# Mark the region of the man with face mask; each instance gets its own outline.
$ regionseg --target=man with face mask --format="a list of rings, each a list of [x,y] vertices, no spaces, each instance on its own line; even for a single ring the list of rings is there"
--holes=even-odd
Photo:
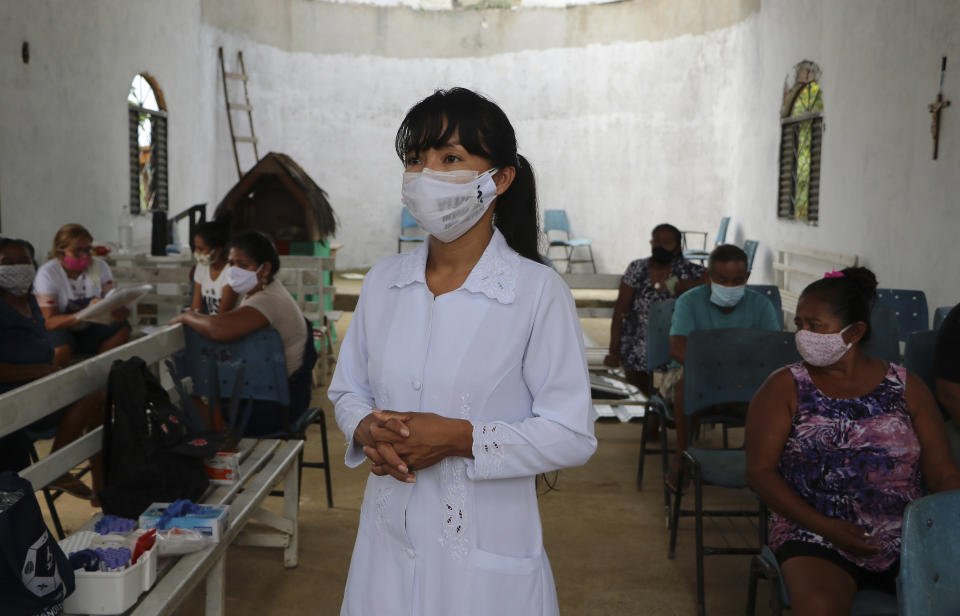
[[[694,331],[708,329],[741,328],[779,331],[781,327],[773,303],[761,293],[745,288],[749,276],[747,256],[741,248],[733,245],[721,245],[714,249],[709,258],[707,285],[692,289],[677,299],[670,334],[670,353],[675,363],[664,379],[661,390],[669,396],[672,389],[676,423],[678,450],[685,450],[687,440],[687,421],[683,411],[683,375],[682,368],[685,358],[687,336]],[[671,486],[676,488],[676,476],[679,452],[666,479]],[[693,425],[697,423],[699,414],[694,414]]]

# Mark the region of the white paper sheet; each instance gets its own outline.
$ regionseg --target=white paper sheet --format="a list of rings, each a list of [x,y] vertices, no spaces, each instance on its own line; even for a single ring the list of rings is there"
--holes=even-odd
[[[145,284],[138,286],[111,290],[106,297],[95,303],[90,305],[76,313],[76,318],[80,320],[105,324],[112,322],[111,312],[118,308],[125,307],[130,308],[141,298],[153,289],[152,285]]]

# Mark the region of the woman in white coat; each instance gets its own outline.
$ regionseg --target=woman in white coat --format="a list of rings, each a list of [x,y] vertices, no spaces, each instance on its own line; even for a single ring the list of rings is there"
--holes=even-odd
[[[580,328],[572,296],[558,274],[541,263],[537,250],[539,230],[533,171],[517,152],[515,132],[499,106],[469,90],[459,88],[435,93],[411,108],[397,133],[396,150],[405,165],[402,201],[431,237],[419,249],[382,260],[366,276],[359,302],[342,347],[329,393],[339,425],[348,439],[347,466],[356,467],[369,458],[371,465],[341,615],[546,616],[558,613],[555,586],[543,544],[535,486],[536,474],[585,463],[597,447],[590,415],[590,387]]]

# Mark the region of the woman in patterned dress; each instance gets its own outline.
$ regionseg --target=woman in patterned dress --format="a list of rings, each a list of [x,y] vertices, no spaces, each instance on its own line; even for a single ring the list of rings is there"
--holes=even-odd
[[[869,336],[869,312],[876,294],[876,277],[866,268],[849,268],[808,285],[796,308],[797,346],[804,360],[775,371],[754,397],[747,416],[747,480],[772,511],[769,542],[781,565],[795,614],[848,614],[856,591],[867,586],[894,592],[899,560],[903,512],[908,503],[928,493],[960,488],[960,473],[950,457],[942,420],[932,395],[921,379],[899,366],[863,354],[859,344]]]
[[[605,366],[616,367],[622,365],[629,381],[640,388],[645,395],[650,394],[650,385],[647,380],[646,347],[646,333],[649,310],[653,303],[678,296],[690,288],[705,283],[705,269],[683,258],[681,232],[672,225],[664,223],[656,226],[653,230],[651,238],[651,256],[631,262],[621,280],[618,297],[612,320],[609,353],[604,360]]]

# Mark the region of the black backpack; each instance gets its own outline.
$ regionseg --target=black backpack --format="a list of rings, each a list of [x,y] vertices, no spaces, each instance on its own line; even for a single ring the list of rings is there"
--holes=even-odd
[[[31,484],[13,472],[2,472],[0,476],[0,594],[3,614],[11,616],[54,616],[62,614],[62,602],[75,588],[74,574],[65,555],[46,527]]]
[[[209,432],[190,400],[182,396],[182,407],[174,406],[165,390],[141,358],[135,357],[126,360],[116,360],[112,366],[108,379],[103,444],[105,489],[99,494],[104,513],[135,519],[153,502],[171,502],[183,498],[199,502],[208,486],[208,480],[203,461],[214,456],[222,442],[222,434]],[[168,364],[174,381],[179,384],[175,370]]]

